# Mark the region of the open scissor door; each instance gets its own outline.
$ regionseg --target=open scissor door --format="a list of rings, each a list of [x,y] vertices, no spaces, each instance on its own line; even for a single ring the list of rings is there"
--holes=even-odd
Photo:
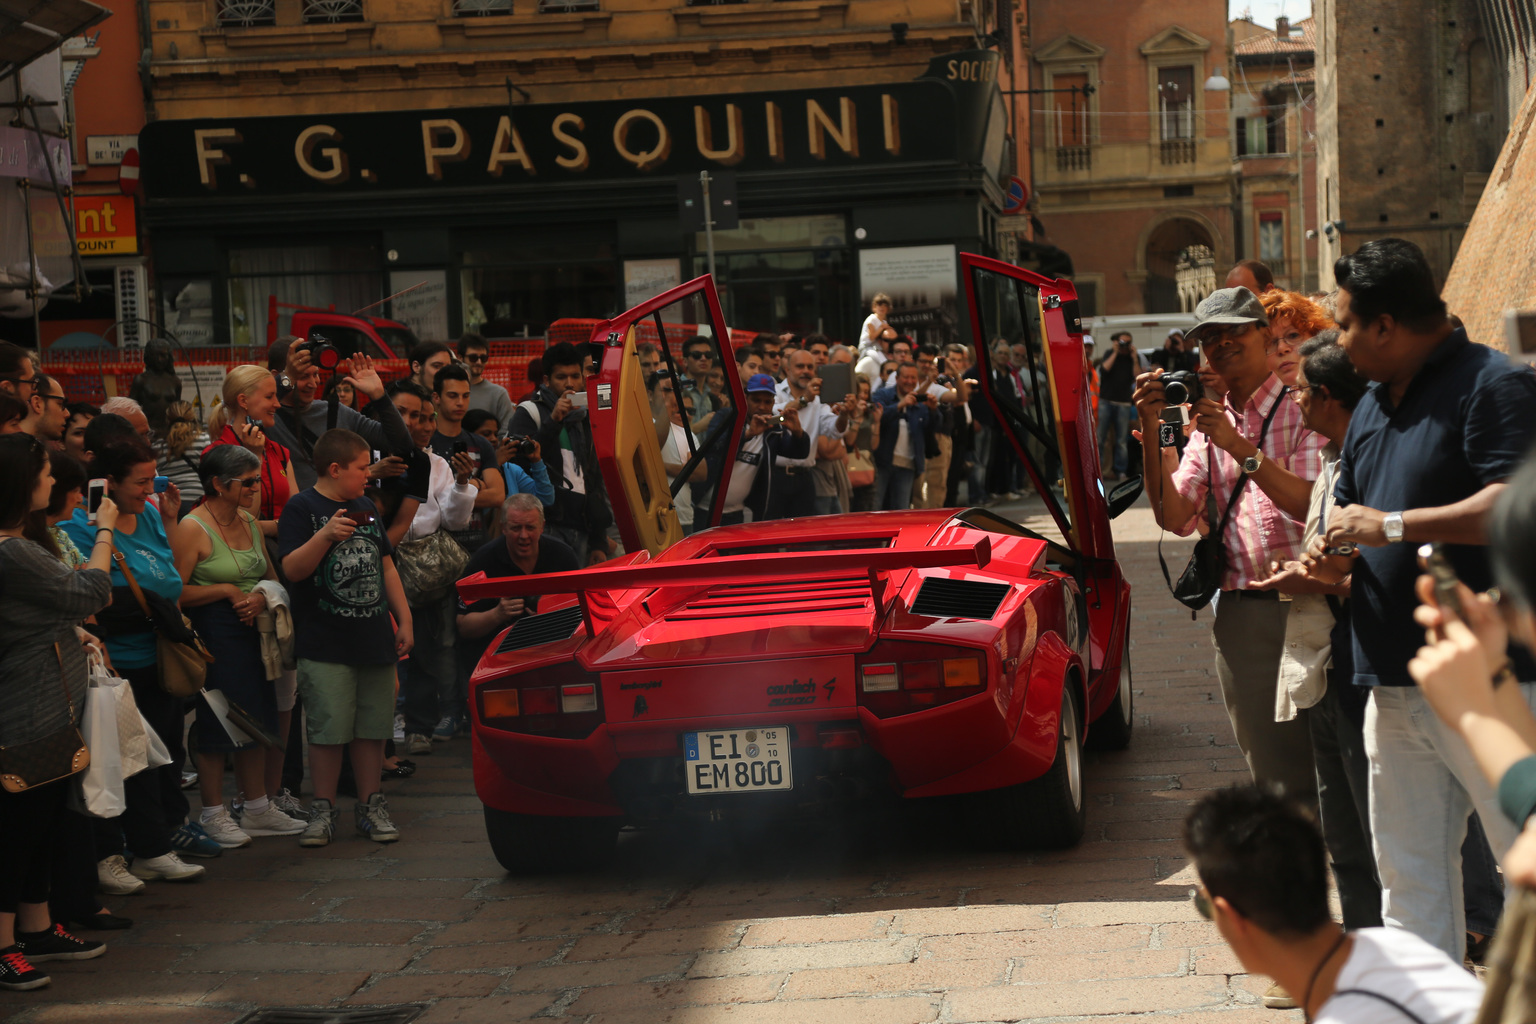
[[[973,254],[960,255],[982,388],[998,423],[1068,545],[1089,559],[1114,559],[1107,502],[1100,481],[1095,425],[1086,381],[1084,353],[1076,293],[1070,282],[1046,278],[1016,266]],[[1009,359],[1016,350],[1024,357]]]
[[[706,275],[667,291],[594,328],[590,342],[595,365],[587,387],[594,443],[616,522],[626,549],[658,553],[683,536],[677,510],[678,496],[687,484],[695,530],[718,524],[742,431],[743,392],[712,278]],[[642,356],[652,356],[646,346],[654,347],[655,372],[646,373]],[[689,483],[699,466],[707,467],[707,480]],[[671,477],[666,470],[669,463],[680,470]]]

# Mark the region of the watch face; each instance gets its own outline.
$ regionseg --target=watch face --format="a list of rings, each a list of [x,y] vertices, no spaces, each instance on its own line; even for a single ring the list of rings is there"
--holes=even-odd
[[[1244,472],[1248,473],[1252,473],[1256,472],[1260,465],[1258,460],[1252,456],[1244,460],[1243,467]]]

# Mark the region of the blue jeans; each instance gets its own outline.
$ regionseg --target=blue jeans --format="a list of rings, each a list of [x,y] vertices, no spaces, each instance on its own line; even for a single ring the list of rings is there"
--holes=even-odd
[[[1101,400],[1098,413],[1097,438],[1100,450],[1101,474],[1113,473],[1124,476],[1127,466],[1127,442],[1136,417],[1134,404]]]
[[[1416,687],[1375,687],[1364,720],[1366,748],[1370,766],[1370,818],[1377,863],[1383,887],[1383,923],[1411,931],[1459,962],[1465,949],[1466,909],[1464,899],[1462,851],[1470,813],[1477,811],[1494,854],[1503,855],[1519,833],[1499,807],[1495,788],[1486,781],[1462,737],[1439,720]],[[1519,684],[1528,705],[1536,691],[1536,684]]]
[[[877,499],[876,503],[879,510],[905,510],[911,506],[911,493],[915,472],[913,468],[892,467],[877,470],[875,487]]]

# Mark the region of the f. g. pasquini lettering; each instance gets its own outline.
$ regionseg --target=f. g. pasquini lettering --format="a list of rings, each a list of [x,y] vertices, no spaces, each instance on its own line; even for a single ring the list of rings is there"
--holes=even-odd
[[[218,121],[157,121],[147,126],[140,140],[146,190],[151,199],[221,195],[410,189],[468,185],[679,174],[717,166],[749,170],[943,160],[973,161],[980,157],[980,139],[967,138],[963,125],[978,123],[995,94],[995,53],[935,58],[927,76],[911,82],[789,93],[735,94],[704,99],[669,97],[639,100],[432,111],[337,114],[322,118],[268,117]]]

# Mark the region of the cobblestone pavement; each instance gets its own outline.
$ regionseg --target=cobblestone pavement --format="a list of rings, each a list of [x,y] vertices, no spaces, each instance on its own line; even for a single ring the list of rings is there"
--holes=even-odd
[[[340,840],[324,850],[300,850],[290,839],[268,838],[209,863],[205,881],[182,886],[161,883],[112,905],[137,923],[95,961],[48,964],[53,986],[32,993],[0,993],[0,1019],[29,1024],[230,1024],[257,1007],[346,1007],[425,1002],[424,1022],[502,1022],[538,1017],[598,1022],[865,1022],[886,1024],[1119,1018],[1158,1024],[1289,1024],[1301,1015],[1264,1010],[1257,1000],[1269,980],[1247,976],[1186,898],[1193,877],[1177,841],[1182,817],[1201,793],[1247,777],[1222,708],[1209,654],[1208,613],[1197,624],[1166,595],[1155,559],[1156,529],[1143,506],[1115,523],[1120,552],[1135,589],[1133,637],[1137,727],[1130,751],[1089,757],[1089,835],[1077,849],[1027,856],[978,851],[933,817],[723,834],[688,832],[625,835],[616,866],[600,874],[509,880],[491,858],[470,779],[467,741],[457,740],[420,759],[417,777],[390,789],[404,841],[383,848],[351,835],[346,799]],[[1186,561],[1188,544],[1164,544],[1170,565]]]

